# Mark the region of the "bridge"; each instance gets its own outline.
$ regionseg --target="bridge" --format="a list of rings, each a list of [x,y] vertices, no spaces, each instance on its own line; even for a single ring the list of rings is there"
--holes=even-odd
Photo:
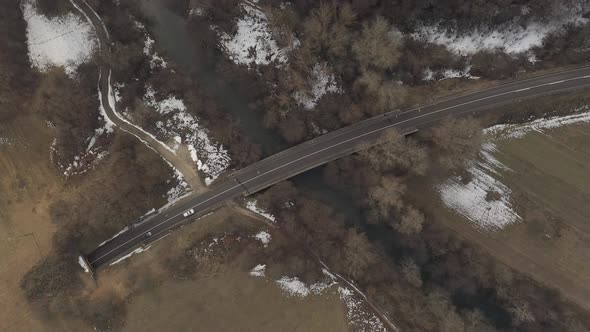
[[[561,92],[590,87],[590,66],[530,78],[501,85],[480,91],[450,98],[435,103],[404,111],[395,111],[374,117],[320,136],[271,156],[225,177],[204,194],[181,202],[130,226],[127,230],[103,244],[85,257],[91,268],[96,270],[143,245],[153,242],[187,222],[212,211],[227,201],[237,197],[251,195],[272,185],[318,166],[376,144],[383,133],[389,129],[394,128],[403,135],[407,135],[447,118],[477,113],[504,105],[532,98]],[[193,215],[186,217],[182,214],[191,209],[195,210]]]

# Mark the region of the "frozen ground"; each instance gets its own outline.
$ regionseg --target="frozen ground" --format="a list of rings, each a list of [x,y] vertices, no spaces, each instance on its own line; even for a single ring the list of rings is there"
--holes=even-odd
[[[284,49],[280,49],[275,40],[273,40],[266,14],[248,2],[241,3],[243,14],[237,21],[237,31],[233,36],[223,32],[220,33],[220,44],[229,57],[234,63],[246,65],[250,66],[251,64],[260,65],[267,65],[273,62],[281,64],[286,62],[288,53],[293,47],[297,47],[297,42],[290,48]]]
[[[79,65],[88,61],[91,59],[97,46],[94,29],[87,23],[83,21],[80,17],[72,13],[64,16],[50,19],[43,15],[36,12],[33,1],[29,0],[24,0],[22,4],[23,15],[27,23],[27,42],[29,55],[32,65],[43,73],[53,66],[63,67],[70,77],[75,77],[75,73]]]
[[[313,109],[316,105],[320,98],[329,93],[340,93],[341,89],[339,88],[335,78],[329,67],[326,63],[321,64],[317,63],[313,68],[311,72],[311,80],[310,85],[312,89],[308,92],[297,92],[294,96],[295,100],[306,109],[309,110]]]
[[[411,37],[445,46],[450,50],[462,55],[470,55],[482,50],[488,50],[501,49],[510,54],[524,53],[534,47],[541,46],[545,37],[552,33],[562,31],[566,24],[582,24],[588,20],[581,16],[589,7],[580,0],[580,5],[573,8],[558,8],[562,14],[547,22],[530,22],[524,26],[513,23],[494,28],[481,27],[469,32],[462,32],[452,28],[448,28],[449,22],[442,22],[438,25],[432,26],[420,26]]]
[[[540,132],[565,125],[583,122],[590,122],[590,105],[575,110],[572,114],[565,116],[558,116],[536,120],[522,124],[502,124],[493,126],[484,130],[484,134],[489,139],[482,146],[478,160],[466,171],[472,176],[469,182],[464,184],[459,177],[451,177],[437,187],[442,200],[446,206],[455,210],[476,224],[479,229],[486,231],[496,231],[521,220],[520,216],[514,211],[511,200],[511,189],[502,183],[501,171],[512,171],[494,157],[498,152],[494,144],[494,140],[517,139],[522,137],[531,132]]]

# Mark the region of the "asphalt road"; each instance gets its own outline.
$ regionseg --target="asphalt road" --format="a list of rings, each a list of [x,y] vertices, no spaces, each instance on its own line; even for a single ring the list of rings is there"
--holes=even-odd
[[[94,269],[100,268],[140,246],[155,240],[188,221],[211,211],[228,200],[242,195],[247,196],[288,178],[320,165],[374,144],[385,130],[393,128],[406,135],[445,118],[474,113],[506,104],[549,94],[583,88],[590,87],[590,67],[586,67],[537,77],[510,83],[473,93],[451,98],[429,105],[401,112],[393,112],[384,114],[326,134],[269,157],[230,175],[216,185],[207,193],[170,207],[136,227],[130,229],[99,247],[86,257]],[[195,209],[195,214],[187,219],[181,214],[191,208]],[[148,231],[152,236],[147,236]]]

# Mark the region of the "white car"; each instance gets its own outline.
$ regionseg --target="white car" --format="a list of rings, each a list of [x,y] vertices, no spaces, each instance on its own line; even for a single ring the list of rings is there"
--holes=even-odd
[[[193,210],[192,208],[188,210],[183,213],[183,215],[185,218],[190,216],[194,214],[195,213],[194,208]]]

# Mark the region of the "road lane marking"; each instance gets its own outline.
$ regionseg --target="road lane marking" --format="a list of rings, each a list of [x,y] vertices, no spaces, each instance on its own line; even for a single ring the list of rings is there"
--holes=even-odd
[[[474,100],[451,106],[427,113],[418,115],[410,119],[404,120],[354,137],[337,143],[328,147],[315,151],[309,154],[279,166],[273,169],[256,176],[248,180],[243,181],[242,185],[248,183],[299,161],[320,153],[324,151],[374,133],[380,131],[411,121],[451,109],[479,102],[485,100],[524,91],[525,90],[519,89],[481,98]],[[163,221],[141,234],[127,241],[92,261],[91,264],[101,259],[116,250],[142,236],[146,233],[156,228],[181,215],[186,210],[184,210],[176,215]],[[237,185],[217,194],[188,208],[195,208],[230,191],[239,187],[240,185]],[[568,79],[562,81],[562,83],[583,79],[590,78],[590,75]],[[552,82],[538,85],[527,88],[526,90],[531,90],[546,86],[553,85]],[[544,94],[545,93],[529,96],[529,98]],[[406,112],[414,111],[421,108],[415,108]],[[567,91],[569,88],[556,91]],[[588,84],[580,86],[581,87],[588,86]]]

